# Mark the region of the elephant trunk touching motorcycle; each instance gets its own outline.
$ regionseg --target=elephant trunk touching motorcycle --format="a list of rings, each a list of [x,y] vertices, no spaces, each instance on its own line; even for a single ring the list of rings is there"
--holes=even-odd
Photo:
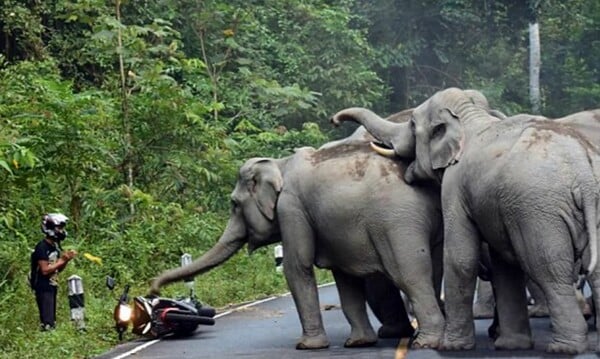
[[[437,347],[441,337],[444,320],[437,300],[441,279],[441,218],[438,189],[425,186],[409,187],[397,173],[406,170],[406,165],[401,161],[391,161],[376,154],[369,149],[369,143],[357,136],[325,145],[321,149],[301,148],[288,158],[251,158],[240,168],[238,181],[231,195],[232,205],[231,215],[222,236],[212,248],[190,265],[167,271],[158,276],[152,284],[151,291],[157,293],[166,284],[203,273],[228,259],[246,244],[250,252],[259,247],[281,241],[285,252],[283,268],[304,331],[296,347],[300,349],[324,348],[330,346],[322,321],[313,266],[332,270],[340,296],[342,309],[351,325],[350,335],[344,344],[348,347],[374,345],[378,339],[368,319],[365,301],[376,302],[374,312],[383,325],[378,336],[410,336],[413,332],[397,288],[403,290],[411,300],[420,329],[413,341],[413,347]],[[389,288],[389,281],[394,289],[382,295],[396,295],[397,301],[373,299],[365,288]],[[383,309],[377,306],[390,302],[394,303]],[[398,318],[397,323],[389,323],[388,318]],[[394,207],[394,211],[381,211],[387,207]]]

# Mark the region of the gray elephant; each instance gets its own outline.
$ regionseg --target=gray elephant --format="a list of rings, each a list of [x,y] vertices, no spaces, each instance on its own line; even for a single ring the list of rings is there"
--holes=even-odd
[[[577,131],[589,141],[593,145],[600,149],[600,109],[593,109],[574,113],[561,118],[555,118],[551,119],[543,116],[527,114],[522,114],[514,115],[509,117],[498,111],[493,112],[495,116],[504,120],[509,119],[512,121],[527,121],[543,119],[549,119],[559,123],[565,124]],[[485,318],[490,316],[493,311],[494,303],[489,283],[483,282],[477,289],[484,289],[477,293],[477,300],[474,309],[475,317]],[[528,281],[527,288],[534,302],[528,309],[530,317],[545,317],[549,315],[549,310],[547,306],[547,302],[540,287],[532,281]],[[588,304],[581,289],[579,287],[576,292],[585,318],[591,316],[592,305]],[[585,283],[576,283],[580,285]]]
[[[160,287],[169,283],[200,274],[224,262],[246,244],[250,252],[259,247],[281,241],[284,249],[283,269],[299,315],[302,327],[302,336],[296,347],[300,349],[326,348],[329,344],[322,321],[313,266],[331,269],[338,287],[342,309],[351,326],[351,333],[344,345],[349,346],[362,346],[375,344],[377,337],[367,317],[363,279],[379,274],[388,278],[410,298],[419,324],[419,331],[413,341],[413,346],[436,348],[441,340],[444,322],[433,283],[432,246],[440,243],[442,230],[439,189],[425,186],[408,186],[400,174],[406,170],[405,162],[386,159],[371,150],[367,142],[338,143],[322,149],[302,148],[289,157],[279,159],[265,158],[251,158],[240,168],[238,181],[231,195],[232,205],[231,215],[223,234],[214,247],[188,266],[166,271],[153,281],[151,291],[157,293]],[[435,276],[441,278],[440,265]],[[437,262],[441,264],[441,245],[439,254]]]
[[[398,156],[415,159],[404,173],[405,182],[414,183],[421,180],[436,181],[441,185],[444,226],[444,263],[446,324],[442,348],[449,350],[473,349],[475,343],[472,304],[481,240],[489,244],[497,303],[500,332],[493,344],[499,349],[527,349],[533,346],[527,312],[524,273],[543,289],[551,310],[552,339],[546,351],[558,353],[581,353],[587,349],[587,325],[577,303],[573,283],[576,275],[586,273],[597,279],[598,223],[599,186],[597,181],[599,158],[597,150],[573,128],[549,120],[535,119],[528,121],[500,120],[478,105],[460,89],[450,88],[437,93],[414,110],[412,120],[403,124],[390,124],[368,110],[355,108],[341,111],[332,118],[334,124],[348,119],[358,122]],[[595,285],[594,296],[598,294]]]
[[[499,117],[504,120],[517,121],[521,121],[525,122],[537,120],[550,120],[567,125],[578,132],[589,141],[593,145],[600,148],[600,109],[593,109],[574,113],[560,118],[551,119],[543,116],[541,116],[526,114],[519,114],[508,117],[498,112],[495,114],[500,114]]]

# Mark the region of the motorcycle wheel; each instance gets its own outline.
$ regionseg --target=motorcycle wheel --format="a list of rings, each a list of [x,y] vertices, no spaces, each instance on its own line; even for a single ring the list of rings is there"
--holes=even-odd
[[[180,313],[172,313],[170,312],[165,314],[165,321],[190,323],[208,325],[214,325],[216,321],[212,318],[195,315],[186,314]]]

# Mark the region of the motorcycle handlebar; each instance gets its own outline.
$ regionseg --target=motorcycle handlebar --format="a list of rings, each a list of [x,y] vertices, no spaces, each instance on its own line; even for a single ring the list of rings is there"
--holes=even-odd
[[[201,316],[202,317],[199,317],[198,323],[204,325],[213,325],[215,324],[215,320],[213,318]]]
[[[128,284],[126,285],[125,286],[123,292],[120,297],[119,301],[122,303],[124,303],[128,302],[128,294],[130,287],[130,285]]]

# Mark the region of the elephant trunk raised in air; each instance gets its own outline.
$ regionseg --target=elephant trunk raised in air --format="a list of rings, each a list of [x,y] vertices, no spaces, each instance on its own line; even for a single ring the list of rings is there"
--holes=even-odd
[[[345,121],[354,121],[359,123],[365,127],[368,132],[385,145],[393,149],[395,154],[400,157],[411,159],[415,157],[415,146],[414,137],[409,127],[411,122],[394,123],[386,120],[380,117],[372,111],[362,108],[349,108],[331,118],[331,122],[336,126]]]

